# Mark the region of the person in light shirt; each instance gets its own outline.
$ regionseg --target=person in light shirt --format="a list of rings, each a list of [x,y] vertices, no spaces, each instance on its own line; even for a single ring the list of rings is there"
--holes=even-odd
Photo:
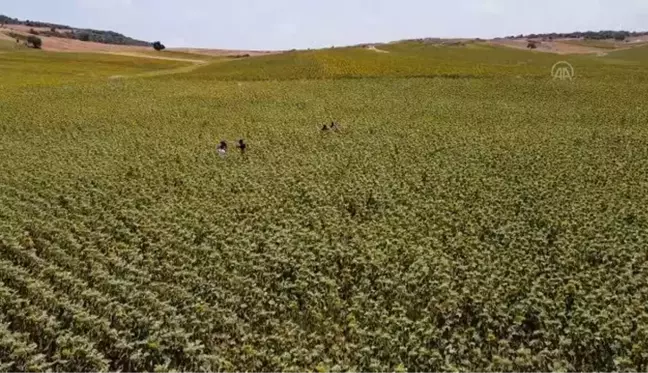
[[[221,141],[217,148],[217,150],[220,156],[223,157],[226,155],[227,149],[227,144],[225,140]]]

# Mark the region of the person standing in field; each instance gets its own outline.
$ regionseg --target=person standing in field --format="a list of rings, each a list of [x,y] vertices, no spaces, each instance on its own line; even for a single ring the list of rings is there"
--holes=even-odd
[[[227,149],[227,144],[225,140],[221,141],[217,148],[217,150],[220,156],[223,157],[226,155]]]
[[[247,147],[247,143],[246,145],[243,139],[240,139],[238,144],[237,147],[238,148],[240,149],[241,153],[241,154],[245,154],[246,149]]]

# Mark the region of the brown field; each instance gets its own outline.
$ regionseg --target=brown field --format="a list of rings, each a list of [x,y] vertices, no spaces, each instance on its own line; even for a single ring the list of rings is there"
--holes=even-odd
[[[537,51],[560,54],[590,54],[605,55],[612,50],[619,50],[628,49],[644,45],[648,42],[648,37],[634,37],[627,39],[629,42],[622,42],[611,40],[595,40],[573,39],[555,39],[551,41],[545,41],[538,39],[532,39],[537,42]],[[528,39],[509,39],[501,38],[501,39],[488,40],[488,44],[505,46],[520,49],[527,49]]]
[[[134,52],[148,50],[149,48],[137,46],[116,45],[93,42],[85,42],[79,40],[38,35],[43,41],[43,50],[52,51],[77,52]],[[29,35],[29,31],[32,27],[20,25],[5,25],[0,31],[3,36],[8,37],[3,31],[8,32],[13,32],[25,35]],[[32,28],[37,31],[49,31],[49,28]],[[59,29],[60,33],[66,30]]]
[[[138,46],[120,45],[107,44],[94,42],[88,42],[72,39],[45,36],[39,35],[43,42],[42,49],[47,51],[68,52],[77,52],[114,53],[136,55],[139,57],[147,57],[151,58],[153,56],[141,54],[143,52],[148,52],[152,50],[151,48]],[[248,54],[251,56],[257,56],[278,52],[264,51],[255,51],[216,49],[186,48],[167,48],[168,51],[210,56],[222,56]],[[12,31],[21,34],[28,35],[31,28],[37,31],[49,31],[49,28],[44,28],[32,27],[21,25],[5,25],[0,31],[0,38],[9,40],[13,39],[1,31]],[[56,29],[60,32],[64,32],[69,31],[69,29]],[[170,57],[157,57],[159,58],[170,59]]]
[[[588,46],[569,44],[559,40],[549,41],[545,41],[535,40],[538,42],[536,51],[549,52],[559,54],[596,54],[602,52],[606,52],[602,49]],[[504,46],[521,49],[527,49],[528,44],[527,39],[494,39],[489,41],[490,44]]]

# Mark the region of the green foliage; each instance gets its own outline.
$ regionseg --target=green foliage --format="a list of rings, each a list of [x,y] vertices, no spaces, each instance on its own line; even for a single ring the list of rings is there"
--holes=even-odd
[[[1,53],[0,102],[0,206],[0,369],[26,371],[646,371],[648,364],[648,210],[648,146],[645,67],[636,54],[624,64],[622,54],[603,58],[573,57],[579,78],[572,82],[552,82],[549,72],[556,56],[475,46],[445,48],[414,44],[382,46],[389,54],[357,49],[243,59],[235,64],[269,80],[263,81],[227,81],[224,74],[234,62],[216,62],[192,72],[145,79],[109,80],[111,74],[137,74],[146,60],[120,56],[15,52]],[[250,145],[245,157],[232,148],[225,159],[215,153],[216,142],[224,138],[231,144],[241,137]],[[287,61],[304,63],[294,73],[320,79],[290,79]],[[149,70],[165,70],[173,61],[150,59]],[[339,121],[341,131],[321,133],[321,125]],[[355,79],[336,79],[350,62]],[[454,70],[466,77],[460,79],[439,77]],[[45,71],[37,85],[32,80],[34,71]],[[76,76],[83,71],[94,71],[96,77]],[[441,65],[435,71],[419,60]]]
[[[157,51],[161,51],[165,49],[165,47],[161,42],[157,41],[152,44],[153,48]]]
[[[150,43],[143,41],[134,39],[112,31],[105,31],[89,29],[75,29],[73,33],[66,34],[70,37],[79,40],[110,44],[123,45],[150,46]]]
[[[39,37],[32,35],[31,35],[27,37],[27,43],[36,49],[40,49],[42,46],[42,41]]]

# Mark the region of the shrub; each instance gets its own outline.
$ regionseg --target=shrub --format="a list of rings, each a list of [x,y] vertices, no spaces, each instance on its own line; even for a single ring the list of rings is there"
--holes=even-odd
[[[18,40],[26,40],[27,38],[26,36],[22,34],[17,34],[19,33],[8,31],[10,32],[6,32],[6,36],[7,35]]]
[[[27,42],[28,46],[30,44],[33,48],[38,49],[40,49],[42,46],[42,41],[41,39],[37,37],[32,35],[27,38]]]
[[[35,29],[31,28],[29,31],[30,34],[35,35],[39,35],[39,34]]]
[[[527,48],[532,49],[536,49],[537,47],[537,43],[534,41],[528,41]]]
[[[80,33],[78,39],[82,41],[86,42],[90,41],[90,34],[86,32]]]
[[[157,41],[153,43],[153,47],[156,51],[160,51],[165,49],[166,48],[161,42]]]

